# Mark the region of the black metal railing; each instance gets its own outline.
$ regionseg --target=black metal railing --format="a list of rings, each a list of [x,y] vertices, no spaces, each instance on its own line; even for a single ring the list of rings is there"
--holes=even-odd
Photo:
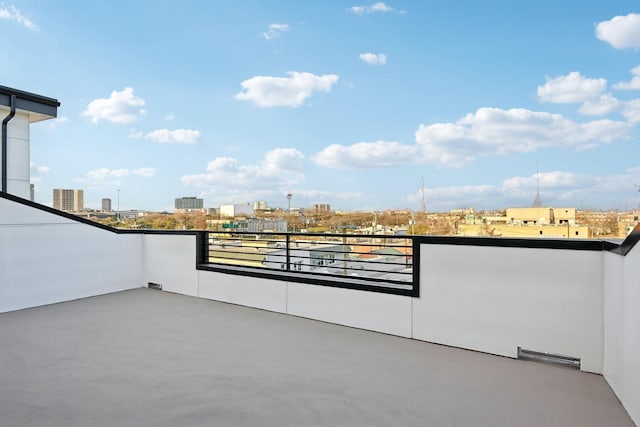
[[[322,284],[332,286],[363,289],[384,292],[418,296],[418,283],[414,261],[415,252],[413,238],[409,236],[305,233],[228,232],[205,232],[200,240],[202,245],[201,268],[218,271],[261,277],[278,278],[282,280]]]

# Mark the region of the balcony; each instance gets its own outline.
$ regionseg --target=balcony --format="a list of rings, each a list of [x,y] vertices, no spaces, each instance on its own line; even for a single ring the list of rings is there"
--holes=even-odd
[[[351,425],[632,426],[640,423],[640,317],[638,230],[620,245],[601,241],[421,237],[412,239],[411,282],[405,293],[378,281],[353,283],[292,268],[290,253],[284,271],[275,272],[258,266],[227,266],[210,257],[214,240],[204,233],[109,230],[5,193],[0,193],[0,323],[4,352],[0,352],[0,425],[207,425]],[[580,369],[520,359],[528,353],[561,360]]]

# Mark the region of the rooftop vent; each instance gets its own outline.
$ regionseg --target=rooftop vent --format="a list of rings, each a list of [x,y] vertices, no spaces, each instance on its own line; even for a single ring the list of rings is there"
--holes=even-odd
[[[529,360],[538,362],[554,364],[571,368],[580,369],[580,359],[573,357],[529,350],[518,347],[518,359]]]

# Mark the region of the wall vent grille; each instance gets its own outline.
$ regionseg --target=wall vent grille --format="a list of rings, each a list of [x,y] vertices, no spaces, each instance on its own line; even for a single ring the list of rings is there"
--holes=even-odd
[[[528,360],[545,363],[549,363],[563,366],[578,369],[580,369],[580,359],[573,357],[543,352],[541,352],[525,349],[518,347],[518,359]]]

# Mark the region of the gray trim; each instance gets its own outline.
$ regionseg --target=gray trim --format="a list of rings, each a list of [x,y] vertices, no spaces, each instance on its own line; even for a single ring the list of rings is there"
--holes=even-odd
[[[638,223],[631,232],[619,246],[612,251],[616,253],[621,255],[626,256],[629,252],[640,240],[640,223]]]
[[[60,105],[59,101],[55,99],[3,86],[0,86],[0,106],[10,107],[11,103],[11,96],[16,96],[16,102],[15,107],[18,109],[57,118],[57,109]]]

